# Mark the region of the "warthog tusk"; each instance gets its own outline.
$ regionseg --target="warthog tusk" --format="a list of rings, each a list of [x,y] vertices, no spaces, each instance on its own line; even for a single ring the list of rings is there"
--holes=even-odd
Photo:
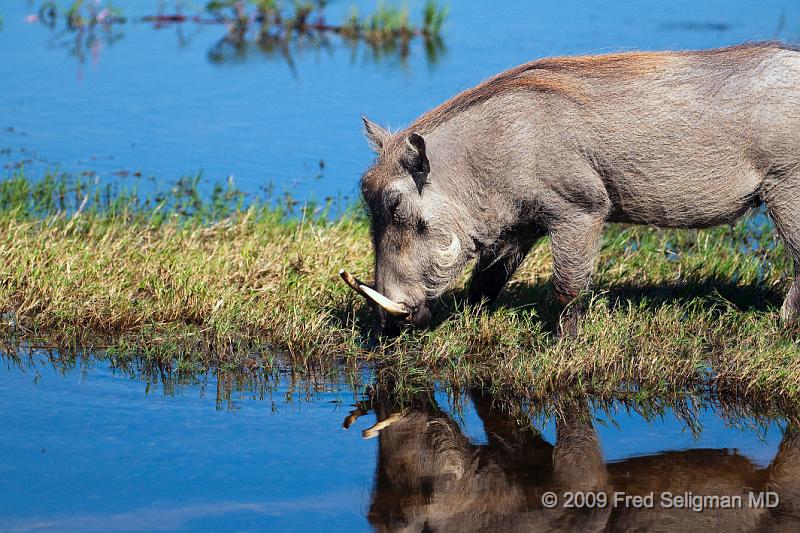
[[[402,410],[402,412],[390,414],[387,418],[379,422],[367,429],[363,430],[362,435],[362,439],[370,439],[378,436],[379,432],[389,426],[401,419],[405,416],[406,412]]]
[[[391,315],[397,318],[406,318],[410,313],[405,307],[391,300],[362,282],[353,276],[348,272],[340,269],[339,274],[348,286],[349,286],[355,291],[382,308]]]

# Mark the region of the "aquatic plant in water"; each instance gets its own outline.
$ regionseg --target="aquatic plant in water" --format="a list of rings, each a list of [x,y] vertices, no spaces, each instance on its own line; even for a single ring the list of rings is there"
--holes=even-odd
[[[349,14],[342,24],[334,24],[327,20],[324,12],[327,0],[295,0],[290,3],[279,0],[213,0],[206,5],[207,11],[229,27],[228,35],[218,43],[211,55],[212,59],[222,59],[225,45],[239,50],[246,45],[248,35],[254,33],[254,42],[267,51],[282,49],[286,53],[286,45],[294,40],[303,39],[325,44],[327,36],[336,35],[351,43],[365,42],[377,53],[398,52],[402,58],[408,55],[410,42],[416,38],[422,38],[429,59],[433,60],[443,47],[441,32],[447,13],[447,9],[430,0],[424,6],[421,25],[415,25],[411,21],[407,5],[400,6],[380,0],[373,14],[362,17],[355,6],[351,7]]]
[[[110,2],[105,3],[100,0],[89,1],[83,0],[74,0],[67,9],[60,11],[58,5],[52,1],[47,1],[40,4],[37,13],[28,15],[25,20],[29,23],[34,23],[38,22],[52,30],[56,29],[59,20],[63,18],[66,32],[55,34],[54,40],[62,39],[67,34],[75,37],[64,40],[61,45],[70,49],[71,53],[81,61],[85,59],[88,50],[96,60],[103,44],[110,44],[122,36],[120,26],[128,21],[119,9]]]
[[[123,16],[122,11],[111,3],[104,3],[97,0],[88,2],[84,0],[74,0],[64,13],[64,18],[68,29],[74,31],[93,26],[102,25],[107,26],[124,23],[128,20]],[[28,16],[28,22],[39,21],[50,27],[55,27],[59,17],[59,9],[56,3],[52,1],[46,1],[41,4],[37,15]]]
[[[427,0],[422,10],[421,23],[415,24],[411,21],[408,6],[379,0],[373,13],[362,17],[355,6],[351,7],[348,17],[340,24],[330,23],[325,16],[326,0],[210,0],[202,10],[189,15],[183,12],[179,3],[172,13],[159,12],[139,18],[159,28],[175,24],[219,24],[227,27],[226,35],[213,47],[209,55],[215,61],[225,59],[225,48],[240,50],[252,42],[265,52],[281,51],[288,56],[288,45],[301,40],[317,45],[327,44],[327,36],[335,35],[352,44],[365,43],[379,53],[398,52],[402,58],[408,55],[410,42],[417,37],[423,40],[428,58],[432,60],[443,48],[441,32],[449,10],[433,0]],[[94,40],[96,27],[110,33],[112,26],[125,24],[129,21],[118,8],[101,0],[76,0],[65,10],[60,10],[55,2],[49,1],[41,3],[37,14],[28,16],[27,22],[39,22],[53,30],[62,17],[68,31],[78,33],[75,49],[91,48],[80,40],[85,36],[87,41]]]

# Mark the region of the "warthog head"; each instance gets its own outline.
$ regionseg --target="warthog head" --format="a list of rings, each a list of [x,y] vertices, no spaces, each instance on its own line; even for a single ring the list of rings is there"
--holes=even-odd
[[[362,193],[370,216],[375,259],[375,290],[382,298],[361,292],[378,307],[383,325],[387,325],[387,315],[420,327],[428,326],[431,318],[430,303],[447,289],[448,285],[459,276],[465,265],[474,255],[475,245],[470,237],[470,218],[457,195],[446,193],[443,184],[451,182],[445,174],[453,169],[432,153],[423,136],[412,132],[393,134],[364,118],[367,140],[378,155],[374,165],[365,172],[362,181]]]

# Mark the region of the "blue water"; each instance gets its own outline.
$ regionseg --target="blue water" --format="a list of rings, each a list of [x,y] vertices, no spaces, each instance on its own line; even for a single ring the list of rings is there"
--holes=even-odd
[[[57,167],[70,172],[97,171],[103,179],[128,181],[115,175],[118,171],[139,172],[168,182],[200,170],[212,182],[233,176],[241,190],[256,192],[269,183],[302,199],[353,194],[356,181],[372,157],[361,135],[359,115],[399,128],[439,102],[501,70],[541,56],[635,49],[709,48],[752,40],[779,38],[791,41],[800,39],[800,4],[783,0],[748,1],[732,0],[702,2],[560,1],[452,2],[444,33],[445,50],[435,62],[430,62],[417,41],[406,60],[390,54],[377,60],[368,47],[346,47],[334,36],[328,46],[293,45],[291,65],[279,55],[262,54],[254,46],[221,62],[210,61],[209,51],[224,34],[224,27],[188,25],[154,30],[150,24],[132,22],[117,29],[112,43],[103,38],[81,58],[74,53],[74,35],[63,33],[63,22],[54,30],[23,21],[39,2],[5,0],[0,7],[0,151],[0,163],[10,168],[25,160],[29,168]],[[342,21],[351,4],[358,4],[363,14],[373,11],[373,0],[329,2],[327,20]],[[113,3],[131,18],[157,11],[158,1],[118,0]],[[418,21],[422,0],[410,0],[411,13]],[[165,12],[173,11],[171,2],[163,2]],[[320,180],[320,161],[325,161]]]
[[[209,531],[271,528],[305,530],[325,523],[334,531],[366,527],[363,509],[369,498],[375,443],[345,432],[341,426],[348,395],[326,390],[316,395],[313,402],[286,403],[284,386],[262,401],[242,398],[231,411],[227,406],[217,409],[214,379],[204,390],[194,385],[169,396],[158,390],[145,394],[146,384],[115,372],[99,363],[84,373],[78,370],[65,373],[42,366],[36,383],[34,371],[3,370],[0,379],[0,502],[0,530],[20,531],[46,529],[77,531],[205,529]]]
[[[379,489],[376,484],[378,443],[396,425],[382,431],[378,438],[363,440],[360,432],[377,422],[374,411],[362,416],[346,432],[341,425],[355,401],[365,398],[362,390],[354,392],[343,385],[330,384],[307,392],[302,386],[292,389],[285,378],[274,384],[271,392],[233,391],[230,400],[217,401],[218,381],[211,376],[169,391],[95,361],[69,370],[39,361],[31,368],[4,364],[0,376],[0,531],[184,531],[324,530],[348,531],[369,529],[368,510]],[[695,435],[668,410],[651,423],[622,409],[612,416],[595,409],[593,417],[604,461],[614,463],[633,457],[670,451],[711,448],[742,455],[759,468],[767,467],[778,452],[784,425],[776,420],[763,430],[729,425],[711,410],[701,410],[698,420],[703,429]],[[459,411],[451,407],[454,401],[441,391],[434,396],[441,413],[432,419],[450,421],[478,449],[487,444],[487,433],[470,400]],[[548,443],[556,444],[555,425],[552,419],[537,428]],[[515,452],[525,455],[525,444]]]

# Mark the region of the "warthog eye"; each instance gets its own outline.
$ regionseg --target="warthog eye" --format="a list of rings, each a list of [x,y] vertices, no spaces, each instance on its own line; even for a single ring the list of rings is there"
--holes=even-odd
[[[387,194],[384,201],[387,210],[390,216],[395,221],[393,222],[402,224],[406,215],[401,208],[402,195],[395,193],[392,194]]]
[[[398,195],[392,195],[388,198],[387,205],[388,211],[394,216],[398,208],[402,198]]]

